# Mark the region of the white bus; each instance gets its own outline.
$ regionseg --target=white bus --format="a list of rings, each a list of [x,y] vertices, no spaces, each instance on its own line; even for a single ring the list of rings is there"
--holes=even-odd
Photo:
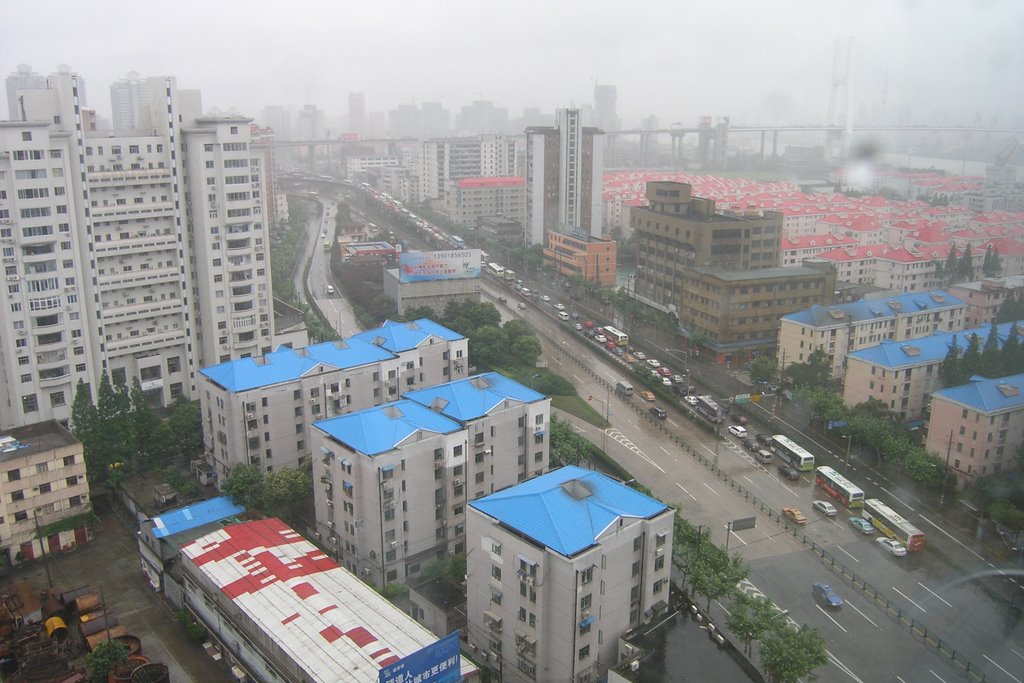
[[[617,345],[623,347],[628,346],[629,338],[625,333],[609,325],[603,328],[603,335],[610,340],[615,341]]]
[[[719,423],[723,420],[720,406],[715,402],[711,396],[705,395],[696,397],[696,402],[693,406],[696,412],[708,420],[714,423]]]
[[[784,435],[774,435],[771,440],[771,449],[774,454],[795,469],[799,471],[810,471],[814,470],[815,464],[814,456],[790,439]]]
[[[816,468],[815,484],[848,508],[858,508],[863,507],[865,498],[864,491],[829,466],[820,466]]]
[[[863,506],[862,516],[890,538],[894,538],[904,544],[909,552],[923,550],[925,543],[925,534],[907,520],[877,499],[866,499]]]
[[[504,279],[505,268],[499,264],[491,262],[493,263],[487,263],[485,270],[486,272],[499,279]]]

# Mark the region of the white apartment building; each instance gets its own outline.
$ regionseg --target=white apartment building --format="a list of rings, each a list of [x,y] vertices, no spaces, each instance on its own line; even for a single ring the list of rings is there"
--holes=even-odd
[[[111,83],[110,90],[113,127],[115,131],[139,129],[147,117],[150,92],[148,83],[146,79],[142,79],[138,73],[133,71],[128,73],[125,78]]]
[[[467,526],[467,626],[470,649],[480,652],[486,666],[502,670],[502,681],[559,681],[588,682],[604,680],[608,668],[617,664],[619,639],[631,629],[659,617],[668,609],[674,511],[665,505],[603,474],[576,467],[565,467],[469,503]]]
[[[89,540],[89,524],[84,515],[90,508],[90,495],[82,444],[56,422],[47,421],[0,432],[0,550],[11,564],[70,549]],[[57,522],[80,519],[68,529],[49,532],[47,527]]]
[[[408,392],[402,400],[314,423],[314,491],[318,533],[343,566],[377,586],[406,581],[435,560],[466,552],[466,507],[469,502],[546,472],[549,454],[550,398],[497,373],[488,373]]]
[[[310,425],[313,421],[346,414],[398,399],[402,394],[414,388],[433,385],[468,375],[468,339],[427,319],[407,323],[386,321],[382,326],[336,342],[327,342],[298,349],[283,347],[260,356],[229,361],[201,369],[199,397],[204,421],[205,459],[198,472],[202,481],[219,485],[232,466],[243,462],[258,465],[269,471],[283,467],[295,467],[312,452]]]
[[[198,366],[268,352],[271,347],[271,290],[267,230],[263,216],[262,151],[250,149],[250,121],[241,117],[202,117],[199,92],[178,90],[172,78],[148,78],[149,106],[142,116],[143,130],[110,132],[85,129],[75,74],[61,73],[50,76],[50,89],[19,91],[28,121],[0,123],[0,240],[7,279],[0,297],[0,323],[15,332],[0,343],[0,365],[8,381],[0,384],[0,427],[68,419],[78,380],[95,387],[103,371],[129,384],[137,378],[154,403],[167,405],[180,395],[195,396]]]
[[[498,134],[482,134],[476,136],[423,140],[420,145],[418,160],[419,195],[417,201],[443,200],[450,182],[466,178],[489,177],[504,177],[518,175],[518,151],[523,137]]]
[[[815,350],[823,349],[828,355],[833,380],[846,374],[848,353],[874,346],[885,340],[900,341],[932,334],[936,332],[952,332],[963,328],[966,304],[943,291],[938,290],[930,292],[897,296],[886,299],[866,300],[829,306],[814,306],[799,312],[783,316],[780,321],[778,360],[781,366],[804,363]]]
[[[444,207],[447,214],[453,222],[466,226],[475,226],[478,219],[484,217],[501,216],[522,224],[525,219],[525,183],[523,177],[482,177],[480,178],[466,178],[449,182],[449,188],[445,195]]]

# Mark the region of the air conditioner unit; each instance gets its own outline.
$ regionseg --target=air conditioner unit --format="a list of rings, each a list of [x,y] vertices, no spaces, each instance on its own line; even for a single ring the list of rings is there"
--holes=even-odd
[[[245,414],[245,418],[251,420],[251,419],[255,419],[256,416],[254,412],[246,412]]]
[[[334,505],[334,504],[333,500],[329,499],[326,501],[326,505],[329,507],[333,507]]]
[[[397,547],[397,541],[391,541],[390,543],[390,547],[393,549]]]
[[[491,455],[493,451],[493,449],[489,448],[487,449],[486,449],[482,452],[486,455]]]
[[[314,534],[317,539],[321,539],[321,533],[319,532],[314,532]]]
[[[590,611],[588,610],[583,610],[581,614],[581,618],[584,619],[588,618],[590,615]]]
[[[462,480],[457,478],[453,480],[453,485],[456,486],[461,486],[462,484]]]
[[[658,547],[655,551],[656,555],[663,555],[664,551],[664,548],[662,547]]]
[[[527,576],[525,580],[527,584],[533,586],[535,583],[535,577],[533,576]]]
[[[329,526],[332,530],[336,528],[336,522],[332,521],[328,522]]]
[[[329,535],[328,542],[331,543],[336,543],[338,539],[337,538],[335,535],[331,535],[330,537]]]

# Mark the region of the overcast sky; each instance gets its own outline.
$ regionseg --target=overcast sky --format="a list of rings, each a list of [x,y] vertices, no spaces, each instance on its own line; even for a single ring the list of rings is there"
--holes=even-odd
[[[734,123],[825,121],[835,42],[854,36],[854,89],[857,117],[904,114],[919,122],[941,114],[950,121],[997,120],[1024,126],[1024,0],[852,0],[842,3],[825,0],[591,1],[383,0],[356,2],[177,0],[172,3],[32,0],[5,12],[0,27],[0,67],[6,75],[25,62],[46,76],[63,62],[85,78],[89,103],[105,116],[110,112],[108,84],[134,70],[145,76],[175,75],[180,87],[202,89],[204,108],[234,109],[254,117],[268,104],[321,106],[330,118],[346,114],[348,91],[365,92],[367,111],[386,111],[399,103],[439,101],[454,114],[473,99],[489,99],[518,117],[525,105],[546,110],[592,102],[594,82],[618,86],[618,114],[630,128],[653,113],[665,127],[676,120],[692,126],[700,114],[730,115]]]

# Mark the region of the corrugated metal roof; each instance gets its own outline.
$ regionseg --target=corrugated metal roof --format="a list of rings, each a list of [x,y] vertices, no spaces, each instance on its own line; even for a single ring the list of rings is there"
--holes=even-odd
[[[417,348],[432,336],[448,341],[463,339],[463,335],[457,333],[431,320],[425,318],[409,322],[385,321],[380,328],[370,330],[354,335],[349,340],[357,339],[371,343],[396,353]]]
[[[1000,378],[990,379],[974,375],[967,384],[934,392],[934,396],[943,398],[983,413],[989,414],[1014,409],[1018,409],[1024,405],[1024,373]]]
[[[529,403],[543,399],[544,395],[496,372],[490,372],[443,384],[412,391],[402,395],[407,399],[428,407],[433,407],[446,416],[461,422],[467,422],[484,416],[506,400]]]
[[[883,299],[869,300],[862,299],[855,302],[825,306],[816,305],[800,311],[782,316],[784,320],[814,327],[827,327],[896,316],[898,314],[916,313],[923,311],[938,311],[965,305],[962,301],[940,289],[928,292],[909,293]],[[831,311],[842,312],[843,318],[837,318]]]
[[[174,535],[213,522],[244,513],[245,508],[234,503],[229,496],[221,496],[167,512],[152,519],[153,525],[153,535],[157,538],[162,538]]]
[[[571,557],[595,545],[600,535],[621,517],[649,519],[668,509],[666,505],[639,492],[603,474],[574,466],[566,466],[468,504],[537,542],[567,557]]]
[[[359,367],[394,358],[398,352],[414,349],[432,336],[448,341],[463,340],[463,336],[428,319],[422,319],[408,323],[387,321],[379,328],[366,331],[340,341],[322,343],[298,349],[283,347],[261,357],[239,359],[200,369],[203,375],[230,391],[239,392],[296,380],[322,365],[332,370]]]
[[[445,434],[460,430],[462,425],[414,401],[402,400],[312,423],[314,427],[356,451],[371,456],[391,451],[417,432],[425,431]]]
[[[946,357],[954,337],[962,353],[967,349],[972,335],[977,335],[983,347],[991,329],[990,324],[953,333],[938,332],[928,336],[914,338],[904,341],[884,341],[877,345],[849,353],[848,357],[862,360],[877,365],[895,369],[905,366],[915,366],[940,361]],[[1012,325],[1024,326],[1024,321],[1016,323],[1004,323],[997,326],[997,333],[1000,349],[1007,339]]]
[[[379,669],[435,642],[439,639],[334,561],[277,518],[230,525],[184,546],[181,553],[296,663],[312,681],[377,683]],[[461,671],[464,676],[477,671],[469,661],[461,657]]]

